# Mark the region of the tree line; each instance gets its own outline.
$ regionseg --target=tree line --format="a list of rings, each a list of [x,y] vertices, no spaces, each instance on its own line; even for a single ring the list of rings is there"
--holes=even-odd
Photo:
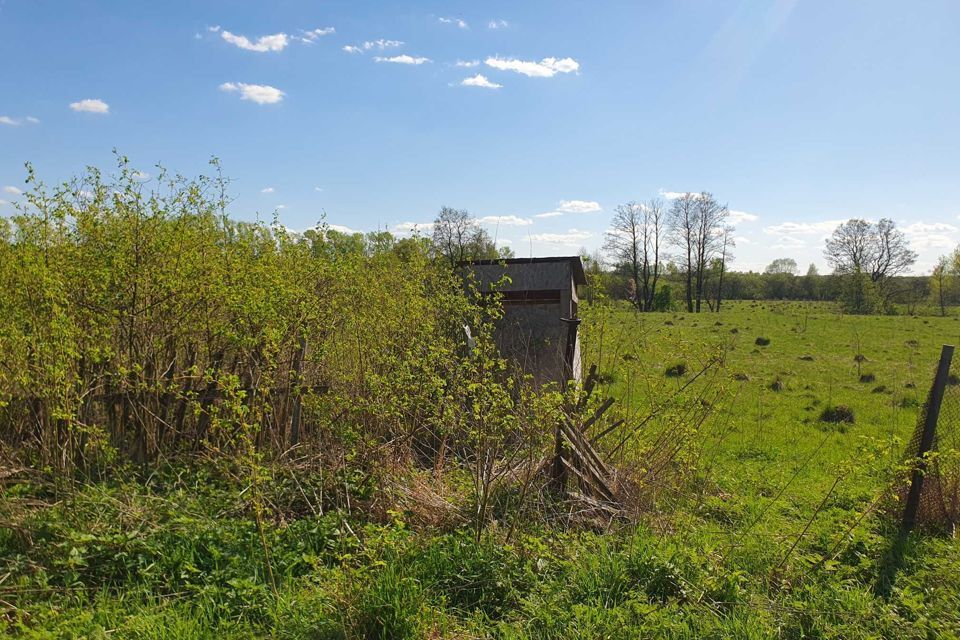
[[[762,273],[729,271],[734,243],[728,208],[709,193],[688,193],[673,200],[668,208],[658,197],[644,203],[630,202],[616,207],[602,253],[585,254],[595,286],[611,297],[627,299],[638,311],[662,311],[679,306],[688,312],[719,311],[724,299],[771,299],[826,300],[840,302],[848,312],[865,314],[889,312],[901,305],[912,313],[921,305],[935,300],[942,313],[960,297],[960,288],[953,283],[960,275],[960,251],[941,259],[931,278],[906,275],[918,259],[905,236],[889,218],[873,222],[856,218],[840,224],[826,241],[823,254],[833,272],[822,276],[812,263],[803,276],[793,258],[775,259]],[[682,290],[682,300],[674,301],[674,288]]]

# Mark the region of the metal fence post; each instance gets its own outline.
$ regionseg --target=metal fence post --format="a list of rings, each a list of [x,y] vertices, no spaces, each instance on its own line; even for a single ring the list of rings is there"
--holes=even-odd
[[[953,345],[943,345],[936,375],[928,399],[924,424],[916,456],[916,464],[912,473],[910,489],[906,501],[901,526],[902,533],[907,533],[912,530],[916,522],[926,468],[926,462],[925,455],[929,452],[933,445],[938,420],[945,389],[948,379],[954,349]]]

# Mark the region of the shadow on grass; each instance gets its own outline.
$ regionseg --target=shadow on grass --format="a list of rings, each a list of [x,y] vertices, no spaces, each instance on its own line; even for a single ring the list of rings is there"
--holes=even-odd
[[[909,531],[900,529],[893,539],[890,547],[879,563],[877,580],[873,589],[876,595],[885,599],[889,598],[895,586],[897,578],[914,549],[916,543],[911,539]]]

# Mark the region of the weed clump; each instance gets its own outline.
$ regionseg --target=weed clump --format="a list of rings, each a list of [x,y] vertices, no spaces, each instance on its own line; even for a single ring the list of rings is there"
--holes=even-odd
[[[859,376],[859,381],[862,383],[870,383],[875,382],[876,378],[873,373],[865,373]]]
[[[824,409],[819,418],[821,422],[837,424],[843,423],[846,424],[853,424],[856,420],[852,409],[844,405],[835,405]]]
[[[947,384],[953,386],[960,384],[960,377],[952,373],[948,375]]]
[[[749,381],[750,377],[745,373],[741,372],[738,372],[732,375],[733,379],[740,381]]]
[[[884,393],[888,390],[886,386],[881,384],[882,385],[878,385],[872,389],[872,393],[878,394],[880,393]]]
[[[919,406],[919,402],[917,399],[910,397],[903,397],[899,402],[899,406],[902,408],[915,408]]]
[[[668,377],[679,377],[684,376],[687,370],[687,366],[685,362],[679,362],[674,364],[667,367],[664,374]]]
[[[769,390],[776,392],[782,391],[784,387],[782,380],[778,376],[769,386]]]
[[[814,361],[815,359],[813,356],[809,355],[804,355],[799,357],[799,360],[804,361]]]
[[[737,334],[739,333],[739,329],[736,327],[730,329],[730,333],[733,334]]]
[[[756,337],[755,344],[758,346],[768,346],[771,342],[769,338],[760,336],[762,337]]]

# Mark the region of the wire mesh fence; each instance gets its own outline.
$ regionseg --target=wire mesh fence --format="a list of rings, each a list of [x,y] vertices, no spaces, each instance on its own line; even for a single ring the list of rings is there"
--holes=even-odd
[[[953,347],[945,346],[941,355],[941,361],[936,371],[912,436],[905,449],[905,460],[911,472],[911,481],[902,487],[901,494],[905,506],[902,523],[904,529],[912,529],[916,524],[925,528],[954,531],[960,522],[960,358],[953,358]]]

